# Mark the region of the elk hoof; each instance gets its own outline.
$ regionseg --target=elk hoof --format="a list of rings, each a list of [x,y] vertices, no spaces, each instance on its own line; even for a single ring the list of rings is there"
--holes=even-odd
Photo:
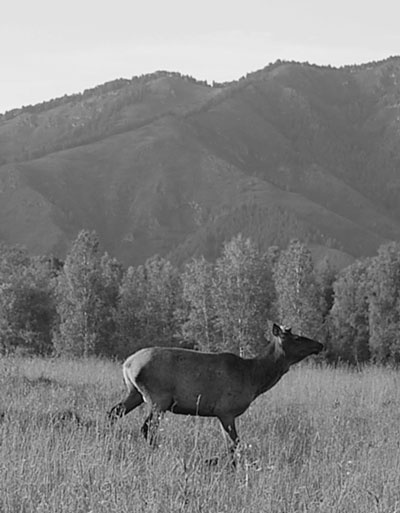
[[[115,406],[109,411],[107,413],[108,419],[113,423],[124,415],[126,410],[124,406],[120,403]]]
[[[217,457],[213,457],[211,458],[207,458],[205,461],[205,465],[207,465],[209,467],[217,466],[219,463],[219,458]]]

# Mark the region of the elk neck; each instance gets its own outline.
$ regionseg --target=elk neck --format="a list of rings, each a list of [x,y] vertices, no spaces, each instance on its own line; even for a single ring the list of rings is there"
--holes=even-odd
[[[287,359],[284,351],[280,343],[275,340],[269,343],[266,354],[261,357],[253,359],[252,372],[252,380],[256,390],[256,396],[261,394],[272,388],[289,369],[290,365]]]

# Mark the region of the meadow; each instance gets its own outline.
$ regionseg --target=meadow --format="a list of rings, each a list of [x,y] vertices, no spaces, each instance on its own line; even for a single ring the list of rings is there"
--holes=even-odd
[[[167,414],[162,423],[158,448],[149,448],[139,433],[144,417],[142,406],[113,426],[108,423],[105,412],[125,395],[119,363],[103,360],[74,360],[4,357],[0,361],[0,512],[5,513],[94,513],[243,512],[249,513],[334,512],[400,512],[400,374],[394,369],[367,367],[361,370],[323,367],[307,364],[294,368],[270,391],[256,400],[238,422],[238,430],[242,440],[236,471],[232,468],[226,455],[226,446],[217,420]],[[208,467],[204,460],[215,455],[221,457],[218,465]]]

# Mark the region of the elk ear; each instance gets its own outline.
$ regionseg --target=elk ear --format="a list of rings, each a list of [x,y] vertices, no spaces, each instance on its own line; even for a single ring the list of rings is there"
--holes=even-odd
[[[274,322],[272,332],[274,336],[280,337],[282,334],[282,330],[280,326],[275,323]]]

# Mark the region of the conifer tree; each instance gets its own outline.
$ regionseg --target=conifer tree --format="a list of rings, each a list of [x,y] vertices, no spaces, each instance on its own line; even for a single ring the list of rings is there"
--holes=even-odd
[[[55,302],[52,287],[52,279],[54,271],[49,258],[43,257],[29,257],[27,253],[21,249],[2,246],[0,250],[0,353],[18,349],[33,354],[49,354],[52,350],[52,331],[55,320]]]
[[[368,273],[369,264],[368,260],[359,260],[342,270],[334,284],[334,302],[329,317],[329,334],[328,351],[330,358],[338,359],[355,364],[367,361],[370,357],[369,344],[369,332]]]
[[[371,265],[369,271],[370,290],[369,299],[370,304],[369,313],[370,348],[371,354],[374,360],[380,362],[394,361],[396,363],[400,361],[400,250],[400,244],[395,242],[380,246],[377,257],[372,259]]]

